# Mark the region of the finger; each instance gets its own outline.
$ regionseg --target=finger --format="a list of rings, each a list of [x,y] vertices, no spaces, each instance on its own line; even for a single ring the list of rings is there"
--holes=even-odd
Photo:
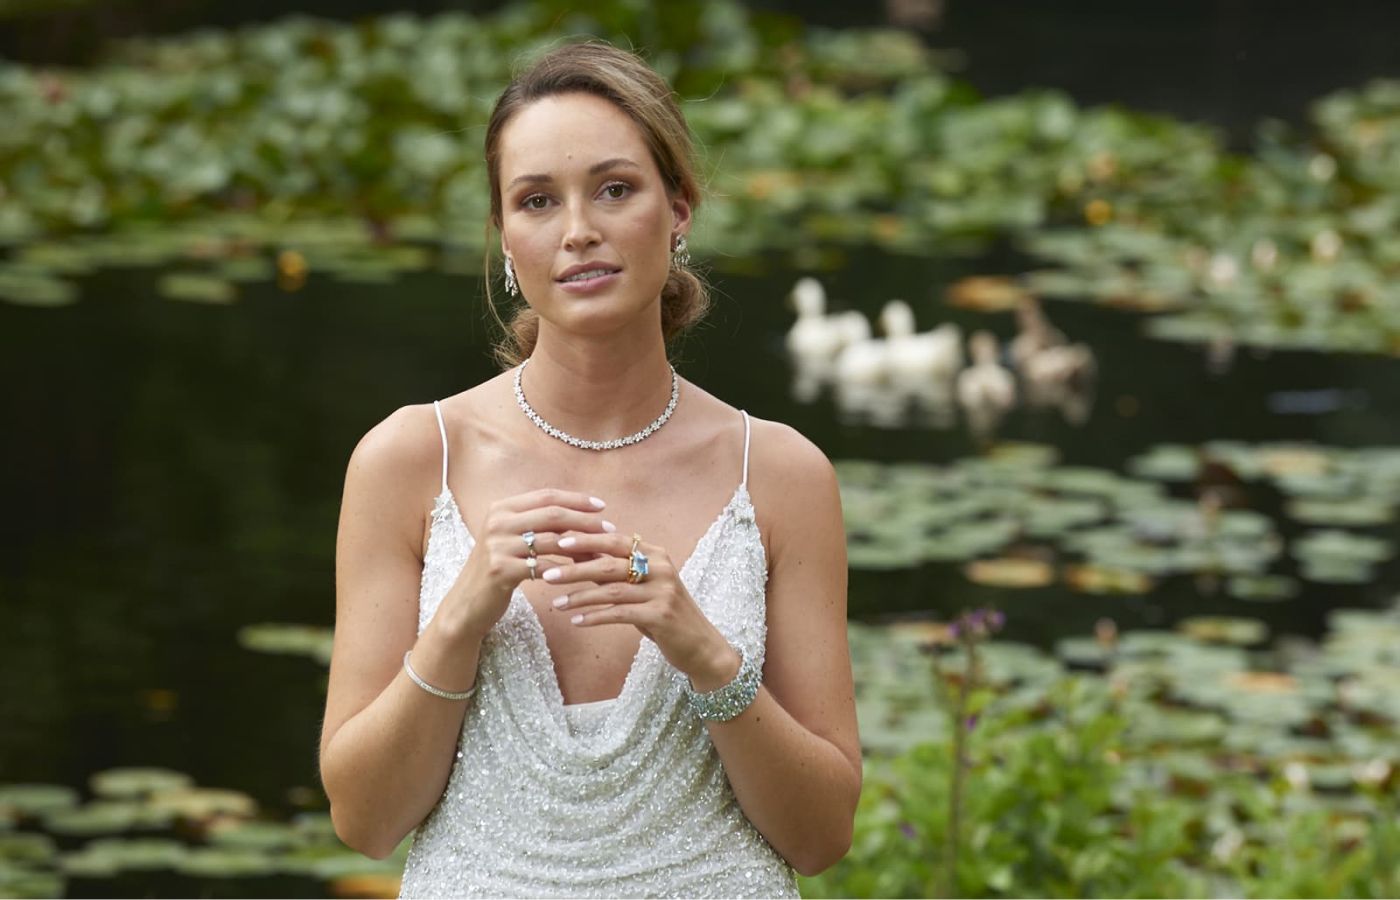
[[[597,512],[605,507],[604,501],[585,493],[552,488],[545,488],[504,498],[497,502],[498,508],[506,512],[519,512],[540,507],[555,506],[584,511]]]
[[[634,604],[644,602],[651,596],[640,585],[623,582],[614,582],[596,587],[580,589],[558,597],[553,601],[555,608],[561,610],[571,610],[583,607],[595,607],[617,604]]]
[[[560,534],[571,531],[594,534],[616,532],[616,527],[596,512],[584,512],[560,506],[546,506],[515,513],[507,513],[492,520],[492,526],[507,532],[522,534],[527,531],[534,531],[537,535],[547,533]]]
[[[588,626],[610,624],[632,624],[640,628],[650,624],[650,612],[646,605],[634,604],[618,604],[610,607],[577,612],[571,615],[570,622],[576,626]]]
[[[556,537],[555,544],[561,552],[595,554],[601,554],[626,558],[630,557],[631,538],[619,533],[569,532]]]
[[[630,561],[609,555],[590,561],[551,567],[541,572],[541,577],[552,583],[569,583],[581,581],[606,582],[626,581]]]

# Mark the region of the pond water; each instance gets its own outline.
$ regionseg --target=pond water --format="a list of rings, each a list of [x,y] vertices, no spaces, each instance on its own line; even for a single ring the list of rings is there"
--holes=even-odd
[[[360,435],[398,406],[446,397],[493,374],[477,279],[423,272],[383,286],[347,283],[313,275],[302,290],[289,294],[270,284],[242,285],[238,302],[227,306],[161,300],[155,289],[160,269],[105,270],[81,279],[80,301],[54,310],[0,305],[0,345],[10,370],[4,400],[9,439],[1,444],[7,512],[0,561],[5,628],[0,629],[0,769],[6,781],[82,785],[93,772],[117,765],[162,765],[189,772],[198,782],[244,790],[274,813],[319,804],[315,754],[324,699],[324,670],[305,658],[252,653],[235,640],[239,627],[262,622],[332,624],[334,542],[345,463]],[[1400,360],[1335,354],[1240,351],[1226,374],[1210,372],[1202,348],[1140,338],[1141,316],[1055,302],[1045,307],[1054,324],[1096,352],[1100,375],[1093,410],[1083,425],[1067,425],[1056,412],[1012,412],[998,437],[1051,444],[1067,463],[1124,472],[1124,461],[1162,442],[1308,440],[1340,447],[1400,445]],[[1109,615],[1123,628],[1161,626],[1204,611],[1265,618],[1276,633],[1317,635],[1329,608],[1376,607],[1394,598],[1400,575],[1392,560],[1365,586],[1307,584],[1295,600],[1260,606],[1201,591],[1192,578],[1167,579],[1145,597],[1077,595],[1061,585],[1018,591],[977,587],[953,564],[931,564],[905,571],[851,573],[850,615],[866,621],[915,612],[947,617],[966,607],[996,605],[1008,614],[1006,637],[1047,646],[1060,636],[1089,634],[1096,619]],[[794,317],[783,298],[801,272],[775,267],[760,275],[715,274],[716,305],[710,320],[686,341],[677,364],[682,374],[756,416],[785,421],[809,436],[832,458],[947,463],[980,450],[967,428],[885,428],[843,419],[826,393],[807,405],[793,401],[783,335]],[[1012,335],[1012,316],[956,310],[941,301],[946,285],[965,275],[1017,271],[1022,262],[1001,251],[968,260],[915,259],[862,252],[822,277],[836,306],[875,312],[891,296],[911,302],[921,331],[948,320]],[[1315,415],[1272,412],[1271,395],[1344,388],[1336,408]],[[1276,490],[1250,482],[1250,504],[1273,517],[1287,539],[1304,530],[1280,516]],[[1359,531],[1396,539],[1391,526]]]

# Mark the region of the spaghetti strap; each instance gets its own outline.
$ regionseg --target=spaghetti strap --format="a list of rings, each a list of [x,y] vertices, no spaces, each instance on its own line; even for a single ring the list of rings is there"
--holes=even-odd
[[[443,418],[440,407],[440,401],[435,400],[433,404],[436,414],[442,440],[443,450],[442,477],[442,489],[444,493],[447,491],[447,461],[448,449],[447,436]]]
[[[749,459],[750,435],[750,421],[746,410],[740,410],[744,418],[745,430],[745,439],[743,463],[743,473],[741,483],[741,487],[746,489]]]

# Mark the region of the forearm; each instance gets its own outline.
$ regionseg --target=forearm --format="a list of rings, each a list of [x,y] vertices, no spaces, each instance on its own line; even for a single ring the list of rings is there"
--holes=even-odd
[[[849,849],[855,809],[860,789],[861,773],[838,747],[805,727],[783,708],[765,686],[761,686],[751,705],[737,717],[724,722],[705,722],[742,810],[767,841],[803,875],[817,874],[835,863]],[[716,668],[717,673],[691,683],[697,690],[708,691],[725,684],[738,671],[738,653],[731,650],[732,660]]]
[[[338,728],[319,764],[336,832],[347,845],[371,857],[384,858],[426,817],[443,794],[455,759],[455,751],[465,713],[475,698],[451,701],[428,693],[411,680],[403,667],[374,701]],[[462,691],[474,686],[481,639],[434,617],[414,646],[410,663],[423,681],[447,691]]]

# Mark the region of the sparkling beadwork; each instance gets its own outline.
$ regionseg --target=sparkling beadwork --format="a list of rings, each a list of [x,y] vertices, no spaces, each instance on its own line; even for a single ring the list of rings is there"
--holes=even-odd
[[[757,693],[761,680],[761,671],[741,648],[741,665],[736,677],[729,683],[713,691],[702,693],[687,688],[686,697],[691,710],[701,719],[715,721],[727,721],[738,716],[751,704]]]
[[[605,441],[593,441],[580,439],[568,434],[546,422],[525,400],[521,381],[524,367],[530,362],[527,358],[517,367],[514,377],[514,392],[517,403],[530,420],[546,433],[575,447],[599,451],[613,449],[629,445],[643,439],[653,433],[669,419],[677,404],[679,391],[679,377],[672,366],[672,389],[668,404],[663,412],[657,419],[640,431],[632,435]]]
[[[706,726],[685,701],[688,676],[671,666],[654,643],[644,637],[619,697],[598,703],[564,706],[540,620],[519,590],[482,645],[475,697],[468,703],[449,780],[440,799],[414,833],[402,880],[401,897],[576,896],[799,897],[795,872],[742,813]],[[746,487],[741,483],[684,563],[679,576],[706,616],[761,671],[766,638],[765,590],[767,562]],[[447,514],[434,519],[423,570],[418,629],[421,634],[464,567],[474,543],[449,488],[439,500]]]

